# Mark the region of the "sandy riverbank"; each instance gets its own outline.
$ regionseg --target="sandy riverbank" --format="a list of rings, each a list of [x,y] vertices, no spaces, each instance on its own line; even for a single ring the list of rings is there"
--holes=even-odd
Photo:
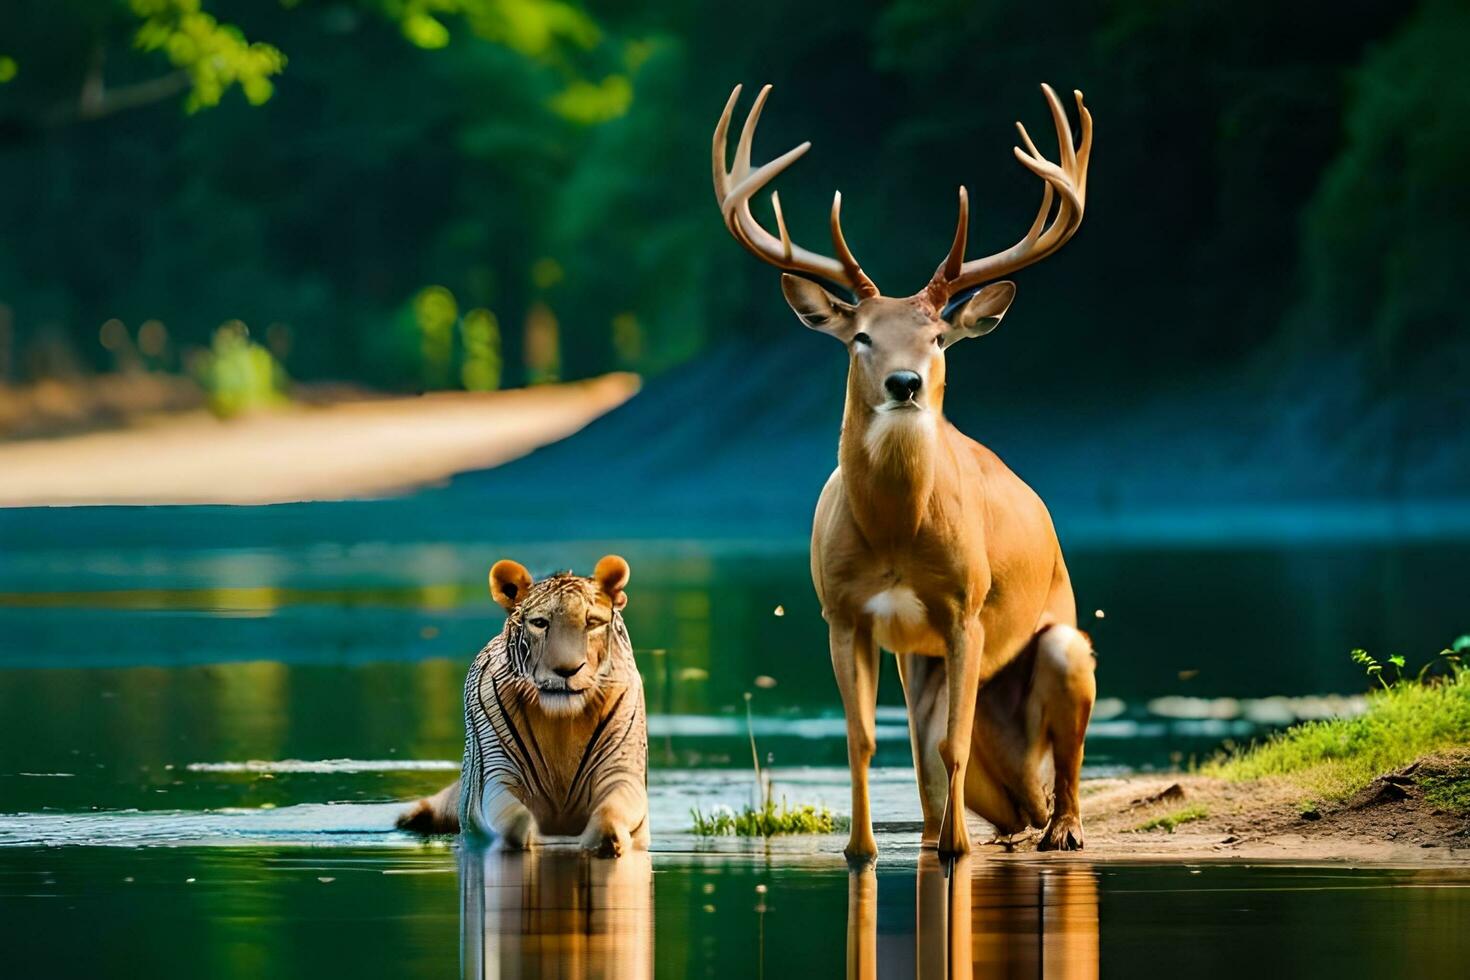
[[[1282,778],[1233,781],[1192,774],[1141,775],[1084,782],[1082,804],[1087,847],[1075,856],[1097,860],[1262,860],[1292,862],[1339,862],[1405,865],[1470,865],[1470,818],[1445,811],[1425,799],[1419,782],[1425,772],[1441,772],[1452,759],[1437,756],[1379,779],[1349,800],[1334,804],[1306,804],[1301,788]],[[1021,836],[1013,845],[989,843],[977,848],[977,854],[1066,859],[1067,855],[1035,854],[1035,834]]]
[[[639,389],[636,375],[611,373],[589,381],[489,393],[444,393],[313,406],[221,422],[204,411],[158,416],[122,430],[0,443],[0,506],[111,504],[258,504],[381,496],[446,479],[456,473],[499,465],[566,436],[628,399]]]

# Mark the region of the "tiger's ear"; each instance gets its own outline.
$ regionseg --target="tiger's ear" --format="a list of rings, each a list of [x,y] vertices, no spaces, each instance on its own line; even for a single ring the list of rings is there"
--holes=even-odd
[[[532,583],[532,577],[525,567],[511,559],[504,559],[497,562],[492,568],[489,575],[489,585],[491,594],[495,601],[509,612],[524,598]]]
[[[614,609],[621,609],[627,604],[627,597],[624,591],[630,577],[630,569],[628,563],[622,557],[615,555],[608,555],[600,559],[595,568],[593,577],[601,589],[611,599]]]

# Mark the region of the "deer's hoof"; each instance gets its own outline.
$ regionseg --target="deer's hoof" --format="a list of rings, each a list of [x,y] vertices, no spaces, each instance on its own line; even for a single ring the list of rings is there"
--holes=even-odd
[[[1038,851],[1073,851],[1082,850],[1084,846],[1084,838],[1080,818],[1075,815],[1057,815],[1050,821],[1037,845]]]

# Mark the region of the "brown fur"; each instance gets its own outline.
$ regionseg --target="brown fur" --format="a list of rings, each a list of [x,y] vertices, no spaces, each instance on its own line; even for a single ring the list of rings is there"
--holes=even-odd
[[[920,298],[874,298],[852,307],[809,282],[785,275],[782,284],[798,317],[848,344],[850,361],[839,463],[817,502],[811,551],[813,580],[829,626],[832,659],[847,716],[854,817],[847,855],[859,861],[875,856],[867,789],[867,767],[872,755],[879,646],[898,653],[909,711],[924,819],[924,840],[951,855],[971,849],[960,807],[968,805],[1006,834],[1051,818],[1044,839],[1059,848],[1082,845],[1076,788],[1085,728],[1095,694],[1090,647],[1078,631],[1071,585],[1049,514],[1038,496],[989,450],[957,430],[944,418],[945,348],[959,339],[992,330],[1004,314],[1015,288],[1004,282],[981,291],[947,323]],[[923,382],[912,402],[896,401],[884,381],[900,372],[916,373]],[[1007,685],[991,687],[1018,660]],[[1070,628],[1048,641],[1053,626]]]

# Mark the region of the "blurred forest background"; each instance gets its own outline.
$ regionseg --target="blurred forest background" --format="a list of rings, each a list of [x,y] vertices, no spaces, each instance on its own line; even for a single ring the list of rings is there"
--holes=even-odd
[[[743,254],[720,225],[709,182],[709,135],[733,83],[776,85],[755,149],[764,160],[807,138],[815,150],[778,181],[795,238],[822,247],[830,192],[843,190],[846,237],[885,293],[911,293],[932,273],[953,231],[955,185],[971,189],[971,255],[1008,246],[1030,223],[1040,187],[1010,156],[1017,117],[1056,158],[1038,82],[1083,89],[1098,125],[1086,221],[1059,255],[1018,275],[1019,300],[996,338],[955,349],[949,403],[961,422],[1005,410],[1069,432],[1102,408],[1119,426],[1095,454],[1148,443],[1175,460],[1213,425],[1211,459],[1295,460],[1311,491],[1465,495],[1469,356],[1461,285],[1470,243],[1470,8],[1459,0],[1290,4],[1260,0],[1119,0],[1022,5],[979,0],[729,4],[695,0],[10,0],[0,10],[0,386],[148,377],[164,403],[186,387],[203,388],[223,415],[334,384],[388,391],[497,388],[632,369],[655,381],[708,363],[711,386],[730,371],[729,349],[785,352],[769,384],[787,387],[805,363],[840,372],[840,353],[796,324],[781,302],[774,272]],[[831,446],[839,398],[831,384],[823,389],[822,445]]]

